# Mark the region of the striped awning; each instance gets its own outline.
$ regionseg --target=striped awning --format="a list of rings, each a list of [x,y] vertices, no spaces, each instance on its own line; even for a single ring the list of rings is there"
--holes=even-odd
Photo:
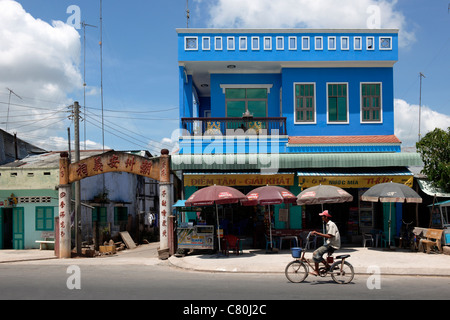
[[[239,170],[270,170],[274,171],[282,169],[299,170],[315,168],[369,168],[392,167],[422,166],[423,164],[419,153],[406,153],[402,152],[400,153],[339,153],[317,154],[294,153],[278,154],[208,154],[204,155],[200,154],[176,154],[171,156],[171,166],[173,171],[182,170],[226,170],[230,171]]]

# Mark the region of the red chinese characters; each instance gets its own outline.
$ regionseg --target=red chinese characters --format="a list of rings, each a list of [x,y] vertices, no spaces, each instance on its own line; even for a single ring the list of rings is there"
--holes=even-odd
[[[119,157],[117,155],[113,155],[108,163],[108,165],[111,169],[112,168],[118,169],[120,162]]]
[[[88,171],[87,164],[85,163],[82,163],[78,164],[78,166],[77,173],[79,177],[86,177],[88,175]]]
[[[101,160],[101,157],[97,157],[95,158],[94,159],[94,168],[93,170],[97,172],[101,171],[102,173],[103,171],[103,164]]]
[[[153,163],[150,161],[145,160],[145,161],[142,162],[140,169],[140,174],[147,175],[149,175],[151,172],[151,168],[152,170]]]
[[[136,163],[135,157],[131,157],[133,158],[128,158],[126,161],[126,168],[130,168],[130,171],[133,171],[134,166]]]

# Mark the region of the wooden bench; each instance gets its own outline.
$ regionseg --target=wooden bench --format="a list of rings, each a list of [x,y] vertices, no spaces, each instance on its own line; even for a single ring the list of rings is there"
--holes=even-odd
[[[42,232],[41,237],[44,240],[36,240],[35,242],[40,244],[40,250],[43,250],[43,248],[47,249],[49,244],[55,244],[55,234],[52,232]]]
[[[425,239],[421,239],[420,242],[419,246],[422,245],[424,250],[428,253],[430,253],[431,249],[435,246],[437,247],[440,252],[442,252],[442,247],[441,243],[442,235],[444,230],[434,229],[427,229],[425,233],[424,234]]]

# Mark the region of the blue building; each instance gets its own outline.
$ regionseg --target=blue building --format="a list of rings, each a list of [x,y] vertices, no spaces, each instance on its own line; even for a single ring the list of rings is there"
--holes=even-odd
[[[347,30],[325,29],[177,29],[178,41],[180,128],[179,153],[173,156],[172,169],[182,171],[185,198],[201,187],[212,184],[222,184],[234,186],[245,193],[258,186],[269,184],[284,186],[296,195],[303,189],[320,183],[341,186],[354,195],[354,201],[350,204],[329,207],[348,241],[356,241],[361,234],[370,229],[384,229],[385,219],[381,218],[386,208],[359,202],[359,195],[372,185],[387,181],[395,181],[412,185],[413,175],[406,167],[422,164],[418,153],[401,153],[401,141],[394,135],[394,66],[398,59],[398,29],[355,29]],[[280,234],[317,227],[315,213],[318,208],[275,206],[274,227]],[[255,221],[255,214],[238,213],[231,218],[240,222],[239,215]],[[397,220],[401,218],[403,210],[401,205],[397,205]],[[222,219],[229,218],[224,208]]]

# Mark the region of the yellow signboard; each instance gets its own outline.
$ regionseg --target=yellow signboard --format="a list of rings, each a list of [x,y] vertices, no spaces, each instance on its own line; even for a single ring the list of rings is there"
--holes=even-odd
[[[294,174],[258,175],[260,174],[229,174],[225,175],[217,174],[209,175],[184,175],[184,186],[208,186],[212,185],[233,186],[262,186],[266,185],[289,186],[294,186]]]
[[[382,183],[392,182],[404,184],[410,187],[414,186],[413,185],[413,176],[299,176],[299,185],[303,188],[307,188],[319,185],[331,185],[336,186],[342,188],[369,188],[375,185]]]

